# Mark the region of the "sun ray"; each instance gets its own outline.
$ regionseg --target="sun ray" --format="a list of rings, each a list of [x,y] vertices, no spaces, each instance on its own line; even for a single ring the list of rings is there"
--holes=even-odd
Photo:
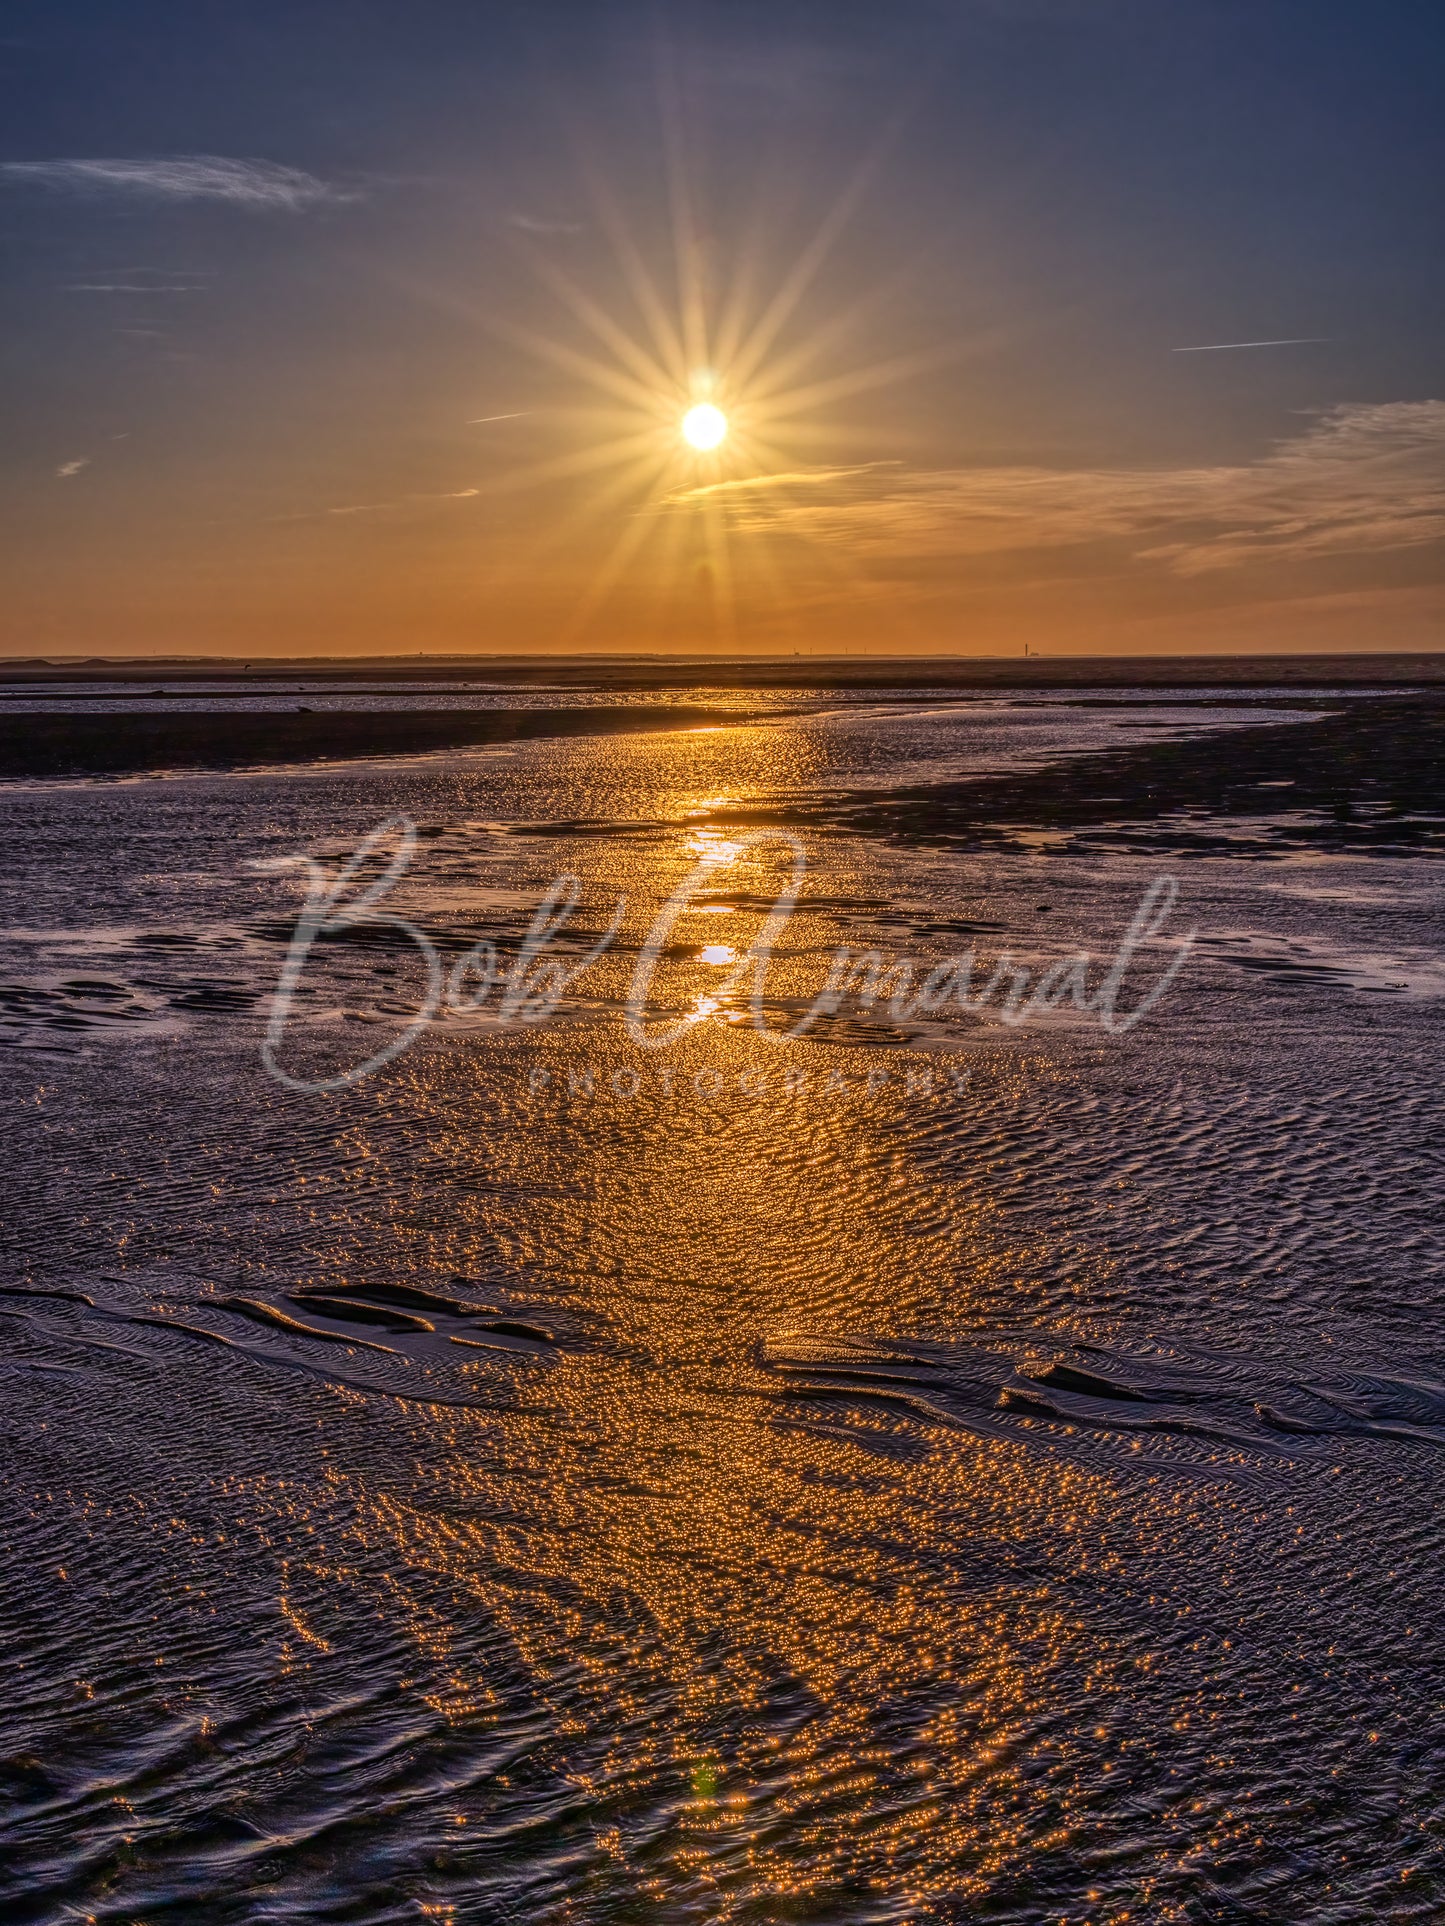
[[[753,402],[762,404],[803,378],[810,367],[836,357],[871,319],[896,304],[912,278],[912,270],[901,270],[890,276],[881,278],[850,302],[833,309],[829,318],[815,325],[789,348],[771,354],[746,385]]]
[[[573,324],[566,332],[539,333],[499,322],[496,332],[607,405],[602,409],[564,401],[535,411],[543,424],[571,423],[575,445],[514,467],[496,485],[558,489],[558,509],[532,553],[579,552],[587,525],[611,527],[565,632],[575,641],[626,582],[663,619],[709,625],[716,637],[732,639],[744,618],[774,629],[820,595],[818,573],[849,586],[861,577],[858,558],[814,537],[800,513],[784,538],[765,512],[726,492],[727,485],[808,472],[803,447],[847,446],[846,426],[825,414],[837,402],[909,376],[957,351],[925,351],[850,367],[839,360],[892,288],[882,282],[812,326],[802,322],[819,277],[876,174],[893,129],[875,139],[776,281],[763,272],[763,258],[781,242],[759,201],[744,225],[751,244],[734,250],[727,274],[718,274],[720,241],[703,223],[688,98],[664,49],[655,72],[663,158],[661,197],[667,239],[661,260],[640,242],[634,218],[575,130],[572,144],[615,280],[612,298],[538,244],[524,247],[540,282]],[[803,551],[812,557],[805,582],[789,582]],[[856,473],[873,465],[852,450],[839,458]],[[800,479],[798,507],[807,505],[808,483]]]
[[[733,359],[736,378],[741,385],[748,382],[808,291],[876,174],[892,130],[874,142],[851,176],[750,333],[743,339]]]
[[[707,370],[710,366],[704,275],[698,225],[694,212],[677,68],[665,39],[660,41],[658,52],[658,88],[664,148],[666,185],[672,224],[673,250],[684,352],[691,370]]]
[[[893,385],[913,375],[948,365],[957,358],[960,351],[955,345],[940,348],[922,349],[796,389],[773,399],[771,410],[779,420],[788,419],[791,414],[875,389]]]
[[[593,580],[563,632],[563,640],[576,640],[606,601],[628,564],[649,537],[648,515],[641,513],[623,523],[610,550],[599,566]]]
[[[593,445],[505,472],[487,487],[484,492],[507,492],[514,488],[582,477],[625,462],[631,454],[650,454],[657,446],[657,431],[649,428],[632,435]]]
[[[559,268],[544,261],[538,264],[537,272],[591,333],[604,345],[647,391],[654,393],[669,381],[668,370],[594,299],[582,290]]]
[[[651,410],[658,401],[657,390],[644,381],[572,345],[499,321],[490,324],[490,331],[535,357],[550,362],[561,371],[574,375],[613,395],[633,408]]]
[[[641,251],[632,237],[614,195],[598,175],[589,171],[588,193],[631,296],[651,336],[654,353],[670,378],[681,388],[688,379],[688,363],[682,335],[648,271]]]

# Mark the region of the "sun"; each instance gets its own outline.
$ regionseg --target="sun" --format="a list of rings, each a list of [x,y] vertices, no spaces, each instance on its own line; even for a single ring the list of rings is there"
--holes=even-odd
[[[870,324],[878,292],[872,285],[809,328],[804,318],[825,262],[875,167],[878,153],[870,151],[812,234],[789,243],[782,263],[759,231],[726,246],[699,217],[688,155],[668,147],[661,231],[647,243],[657,210],[642,210],[648,226],[634,234],[629,210],[594,169],[583,175],[601,234],[611,243],[606,293],[586,285],[540,241],[523,244],[539,279],[569,312],[575,329],[555,339],[493,315],[490,331],[594,392],[595,400],[557,406],[578,424],[574,444],[496,474],[496,490],[569,483],[576,497],[545,518],[521,568],[579,538],[587,524],[606,523],[612,535],[565,626],[565,635],[581,636],[614,593],[651,608],[658,623],[710,619],[720,640],[732,635],[739,619],[772,623],[811,606],[817,569],[851,582],[861,573],[854,556],[807,514],[809,488],[834,476],[816,457],[846,444],[841,424],[827,420],[834,403],[951,359],[958,345],[848,367],[836,366],[837,350]],[[792,574],[800,545],[815,551],[794,591]]]
[[[719,447],[728,434],[728,420],[721,410],[709,403],[700,403],[689,410],[683,418],[681,426],[683,437],[692,448],[701,452],[712,451]]]

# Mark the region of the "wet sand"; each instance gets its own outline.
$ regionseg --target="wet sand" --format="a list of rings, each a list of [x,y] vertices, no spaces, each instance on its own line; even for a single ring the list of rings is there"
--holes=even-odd
[[[1445,1906],[1440,866],[1416,847],[1258,861],[1256,818],[1196,814],[1191,833],[1239,840],[1186,868],[1126,835],[1180,835],[1182,813],[1130,817],[1114,797],[1154,756],[1170,782],[1217,784],[1301,756],[1293,781],[1427,742],[1419,698],[1293,696],[1257,707],[1137,695],[802,703],[809,711],[727,726],[520,742],[504,754],[318,764],[111,784],[0,784],[0,1914],[6,1920],[204,1921],[206,1926],[957,1926],[971,1919],[1437,1925]],[[326,1093],[280,1084],[260,1056],[304,881],[275,860],[307,851],[334,870],[379,822],[403,812],[419,827],[412,867],[386,899],[431,934],[449,970],[479,942],[511,966],[558,874],[583,888],[562,961],[576,963],[627,898],[616,946],[574,986],[554,1023],[508,1025],[468,997],[374,1075]],[[885,1005],[789,1037],[758,1033],[747,980],[727,986],[784,876],[771,843],[729,852],[708,824],[728,808],[773,808],[817,823],[806,886],[767,974],[764,1029],[792,1026],[823,984],[839,944],[932,972],[972,949],[1037,969],[1081,949],[1110,956],[1142,893],[1166,870],[1198,945],[1168,996],[1125,1035],[1064,1010],[1017,1030],[981,1014],[902,1030]],[[416,944],[391,925],[355,926],[308,959],[280,1060],[298,1078],[358,1065],[411,1022],[427,986]],[[674,1047],[631,1046],[624,1018],[634,964],[657,914],[705,853],[727,858],[679,921],[649,990],[649,1024],[696,1017]],[[998,842],[979,853],[905,833],[906,814],[992,793]],[[1123,819],[1004,839],[1055,792]]]
[[[1334,851],[1429,851],[1445,842],[1445,655],[1343,657],[1084,659],[1056,662],[957,658],[650,663],[642,659],[448,658],[250,665],[228,663],[0,664],[0,778],[25,779],[227,768],[404,755],[528,740],[739,724],[752,718],[746,710],[676,703],[510,708],[378,709],[167,710],[133,705],[185,698],[220,683],[275,696],[366,696],[379,679],[423,689],[470,674],[476,691],[529,686],[619,694],[695,688],[863,693],[915,702],[1006,688],[1014,702],[1075,691],[1080,704],[1111,703],[1110,689],[1225,691],[1219,706],[1263,703],[1265,689],[1300,690],[1292,706],[1319,709],[1319,718],[1202,733],[1191,741],[1148,742],[1063,760],[1050,767],[937,785],[838,793],[801,809],[768,804],[725,811],[717,821],[786,820],[926,843],[996,846],[1023,833],[1086,834],[1106,826],[1167,824],[1171,849],[1238,848],[1238,821],[1249,818],[1258,850],[1314,847]],[[88,702],[116,703],[101,713],[6,711],[4,701],[32,699],[43,668],[47,694],[85,681]],[[318,687],[287,691],[274,685],[297,677]]]

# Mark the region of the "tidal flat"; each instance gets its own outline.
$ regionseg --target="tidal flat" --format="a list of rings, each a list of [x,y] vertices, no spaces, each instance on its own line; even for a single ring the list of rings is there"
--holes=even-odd
[[[0,929],[3,1144],[0,1905],[15,1922],[114,1921],[801,1922],[1438,1921],[1445,1903],[1440,1474],[1445,1435],[1441,1244],[1441,675],[1429,659],[1280,660],[1177,671],[986,665],[692,668],[321,674],[298,664],[249,682],[150,666],[7,682],[3,740],[173,722],[241,744],[231,767],[6,763]],[[328,1092],[268,1075],[260,1050],[305,891],[300,855],[334,877],[381,822],[413,824],[415,856],[371,907],[427,932],[451,967],[484,941],[512,968],[557,877],[578,881],[557,957],[580,960],[621,911],[616,939],[543,1022],[507,1022],[499,990],[449,1000],[402,1055]],[[935,968],[966,951],[1028,963],[1111,953],[1146,889],[1168,874],[1194,948],[1166,996],[1124,1036],[1062,1010],[1015,1028],[984,1010],[909,1020],[858,998],[794,1036],[840,948]],[[426,960],[404,928],[362,917],[309,954],[278,1058],[300,1083],[354,1069],[416,1018]],[[649,1024],[681,1027],[667,1049],[639,1049],[623,1014],[656,915],[699,863],[710,865],[649,977]],[[807,870],[757,1009],[733,976],[788,874],[796,840]],[[440,740],[463,712],[500,733]]]

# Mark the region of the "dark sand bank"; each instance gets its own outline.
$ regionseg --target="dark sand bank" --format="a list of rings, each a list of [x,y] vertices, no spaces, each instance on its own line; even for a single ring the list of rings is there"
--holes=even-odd
[[[162,769],[222,769],[261,764],[396,755],[534,739],[733,724],[745,719],[740,711],[676,706],[634,706],[561,709],[142,712],[124,708],[105,714],[0,713],[0,778],[29,778],[133,774]]]
[[[1278,853],[1301,849],[1387,854],[1445,852],[1445,692],[1430,690],[1407,696],[1352,698],[1347,707],[1325,708],[1316,720],[1231,729],[1062,760],[1045,768],[938,786],[846,795],[786,818],[910,841],[980,846],[1006,844],[1042,830],[1079,834],[1107,831],[1106,841],[1185,852]],[[767,812],[720,813],[718,822],[762,820]]]

